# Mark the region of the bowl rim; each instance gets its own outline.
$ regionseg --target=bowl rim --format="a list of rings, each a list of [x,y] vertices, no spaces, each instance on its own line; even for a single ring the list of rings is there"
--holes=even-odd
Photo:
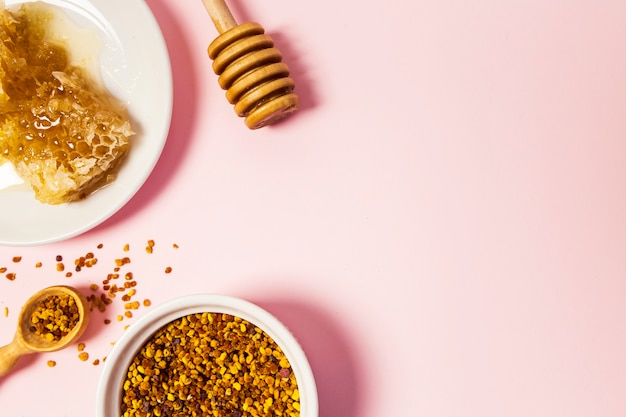
[[[121,399],[122,384],[131,361],[141,348],[156,331],[172,321],[190,314],[206,312],[230,314],[241,318],[262,329],[280,346],[290,363],[296,378],[300,395],[300,417],[318,417],[319,408],[316,384],[309,362],[299,343],[286,326],[270,313],[256,304],[240,298],[218,294],[194,294],[175,298],[157,306],[128,327],[114,345],[106,361],[97,386],[95,406],[95,417],[120,417],[119,406]]]

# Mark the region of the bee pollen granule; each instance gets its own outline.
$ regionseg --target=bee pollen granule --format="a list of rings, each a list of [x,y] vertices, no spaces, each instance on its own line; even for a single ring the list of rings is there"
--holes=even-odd
[[[60,340],[70,332],[77,324],[79,320],[79,310],[75,300],[72,296],[66,295],[52,295],[45,298],[38,303],[30,318],[31,322],[30,331],[46,339],[51,342]]]
[[[123,393],[120,411],[122,417],[209,416],[219,417],[246,416],[261,417],[270,416],[298,417],[300,408],[297,382],[288,360],[276,342],[261,329],[238,317],[219,313],[197,313],[185,316],[169,323],[154,334],[132,360],[123,384]]]

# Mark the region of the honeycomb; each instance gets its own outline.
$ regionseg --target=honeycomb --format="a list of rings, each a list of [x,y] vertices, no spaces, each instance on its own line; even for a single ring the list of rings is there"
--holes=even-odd
[[[46,25],[53,16],[27,5],[36,3],[26,3],[16,10],[0,9],[0,164],[9,161],[19,176],[33,188],[36,198],[43,203],[58,204],[81,200],[115,179],[119,167],[129,150],[132,131],[130,120],[125,110],[107,90],[91,78],[85,69],[70,64],[68,48],[46,36]]]

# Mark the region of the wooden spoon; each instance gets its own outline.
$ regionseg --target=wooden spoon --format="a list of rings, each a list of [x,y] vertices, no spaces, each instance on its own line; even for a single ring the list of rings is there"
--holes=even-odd
[[[86,330],[90,314],[86,299],[74,288],[66,286],[53,286],[39,291],[30,298],[21,309],[18,320],[18,327],[13,341],[9,344],[0,348],[0,378],[12,370],[21,356],[27,354],[38,352],[50,352],[59,350],[75,342]],[[69,295],[75,299],[78,310],[78,321],[68,333],[59,340],[50,340],[31,330],[32,325],[31,317],[38,307],[39,303],[49,297]]]

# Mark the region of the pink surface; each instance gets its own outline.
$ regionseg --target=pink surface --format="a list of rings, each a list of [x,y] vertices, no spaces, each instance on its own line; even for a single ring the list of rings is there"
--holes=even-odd
[[[626,3],[615,1],[391,1],[383,2],[266,0],[229,2],[237,19],[260,21],[275,40],[292,70],[304,108],[280,126],[249,132],[224,99],[206,56],[206,47],[216,34],[200,1],[149,0],[171,50],[175,89],[175,108],[168,144],[153,174],[134,199],[104,225],[68,241],[32,248],[0,247],[0,264],[18,275],[14,282],[0,275],[0,310],[9,307],[9,317],[0,314],[0,344],[10,342],[21,303],[38,288],[59,283],[84,288],[102,281],[122,256],[130,257],[139,299],[150,298],[153,306],[180,295],[207,292],[239,296],[262,305],[290,327],[308,355],[319,387],[321,417],[423,416],[428,417],[526,417],[530,416],[623,417],[626,412],[626,255],[626,25]],[[97,313],[84,338],[90,362],[79,362],[76,349],[24,358],[14,373],[0,380],[0,417],[81,417],[91,415],[102,364],[94,367],[90,360],[105,357],[125,327],[150,309],[142,306],[131,319],[116,322],[124,304],[118,299],[102,314]],[[67,278],[55,269],[55,256],[62,255],[66,264],[90,251],[99,259],[97,265]],[[148,238],[157,242],[152,255],[144,251]]]

